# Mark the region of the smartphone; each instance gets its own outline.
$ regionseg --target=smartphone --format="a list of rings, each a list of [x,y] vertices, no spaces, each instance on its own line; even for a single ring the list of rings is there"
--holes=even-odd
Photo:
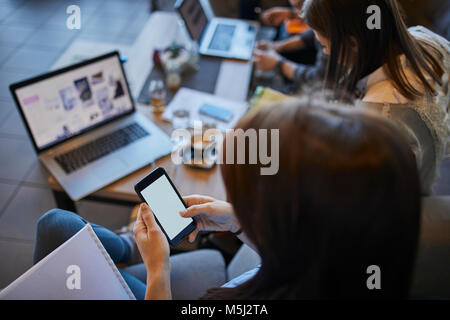
[[[141,200],[149,206],[153,212],[156,220],[169,242],[170,246],[175,246],[187,235],[196,229],[196,223],[194,219],[190,218],[184,218],[180,216],[179,212],[184,211],[187,207],[174,185],[163,168],[158,167],[142,180],[135,185],[135,190]]]
[[[199,113],[208,116],[225,122],[229,122],[232,118],[233,117],[233,113],[229,110],[209,104],[204,104],[199,108]]]

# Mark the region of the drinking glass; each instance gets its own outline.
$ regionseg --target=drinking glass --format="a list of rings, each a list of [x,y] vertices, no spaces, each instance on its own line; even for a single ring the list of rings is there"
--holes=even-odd
[[[173,112],[172,120],[172,124],[175,130],[176,129],[187,129],[189,125],[190,117],[190,113],[188,110],[184,109],[178,109]]]
[[[153,112],[163,112],[165,109],[166,90],[164,84],[162,80],[152,80],[149,86],[150,102]]]

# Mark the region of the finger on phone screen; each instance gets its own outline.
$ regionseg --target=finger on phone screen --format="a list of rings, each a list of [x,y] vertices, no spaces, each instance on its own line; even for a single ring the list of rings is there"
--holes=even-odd
[[[189,207],[193,205],[205,203],[210,202],[211,202],[215,199],[205,196],[194,195],[191,195],[183,197],[183,199],[187,206]]]
[[[180,213],[184,218],[191,218],[204,213],[213,211],[212,210],[212,208],[210,204],[206,203],[206,204],[193,205],[188,208]]]

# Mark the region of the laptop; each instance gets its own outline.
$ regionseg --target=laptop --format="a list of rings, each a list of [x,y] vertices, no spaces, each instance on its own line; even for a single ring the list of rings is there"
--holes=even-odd
[[[169,137],[148,119],[136,110],[120,58],[119,53],[116,51],[24,81],[10,85],[10,89],[35,149],[43,163],[65,190],[72,200],[76,201],[168,154],[172,151],[172,143]]]
[[[192,40],[198,42],[200,54],[225,58],[229,58],[243,60],[251,60],[256,38],[257,30],[254,26],[242,20],[216,17],[209,19],[205,12],[200,0],[178,0],[174,7],[180,15],[189,34]]]

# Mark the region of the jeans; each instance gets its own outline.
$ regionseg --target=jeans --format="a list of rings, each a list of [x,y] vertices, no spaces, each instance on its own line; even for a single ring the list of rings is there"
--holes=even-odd
[[[75,213],[58,209],[54,209],[49,211],[40,218],[37,228],[33,258],[34,265],[65,242],[83,228],[88,222]],[[127,263],[131,258],[131,249],[128,244],[124,239],[113,232],[99,225],[91,224],[92,228],[110,256],[114,263]],[[143,282],[131,275],[119,269],[119,271],[135,296],[139,300],[144,299],[145,295],[146,286]]]

